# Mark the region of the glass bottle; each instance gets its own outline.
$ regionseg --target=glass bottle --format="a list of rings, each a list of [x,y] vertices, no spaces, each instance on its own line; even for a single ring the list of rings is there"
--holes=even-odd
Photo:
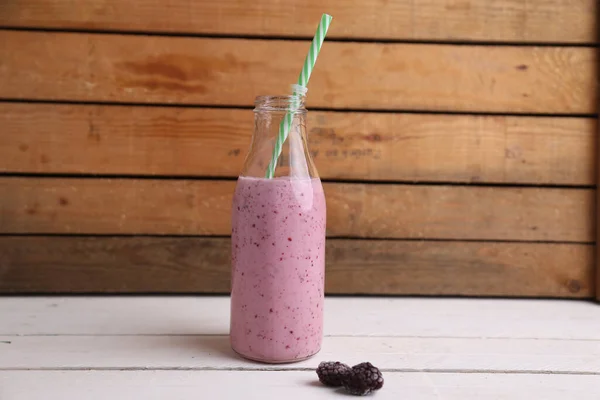
[[[261,96],[256,98],[254,113],[255,121],[253,137],[243,170],[237,182],[232,208],[232,280],[230,338],[232,349],[244,357],[262,362],[275,363],[299,361],[312,356],[320,350],[323,334],[323,318],[326,206],[322,185],[309,152],[305,124],[306,112],[303,95],[287,96]],[[292,127],[282,147],[273,179],[264,178],[271,160],[281,121],[293,105]]]

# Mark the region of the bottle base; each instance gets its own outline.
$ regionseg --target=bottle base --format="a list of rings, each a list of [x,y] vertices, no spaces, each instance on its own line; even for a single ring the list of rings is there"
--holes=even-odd
[[[302,358],[297,358],[286,360],[273,360],[256,357],[249,355],[241,353],[243,352],[238,351],[232,346],[232,350],[238,355],[243,358],[253,361],[266,364],[289,364],[304,361],[313,357],[320,352],[320,347],[318,350],[311,354]]]

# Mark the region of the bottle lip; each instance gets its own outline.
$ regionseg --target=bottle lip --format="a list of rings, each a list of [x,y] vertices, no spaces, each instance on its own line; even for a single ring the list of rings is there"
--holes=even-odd
[[[255,112],[270,111],[275,111],[301,113],[305,113],[306,111],[304,97],[292,95],[282,96],[275,96],[265,95],[263,96],[257,96],[255,100]]]
[[[306,113],[305,102],[305,96],[308,90],[305,86],[294,84],[290,86],[293,94],[289,95],[265,95],[257,96],[255,100],[255,112],[268,111],[275,111],[299,113]]]

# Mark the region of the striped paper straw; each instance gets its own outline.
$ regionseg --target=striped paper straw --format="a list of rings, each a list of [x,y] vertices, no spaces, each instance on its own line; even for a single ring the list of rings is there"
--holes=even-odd
[[[323,14],[312,42],[301,71],[297,84],[305,88],[307,85],[330,24],[333,17],[327,14]],[[269,180],[273,178],[277,162],[282,150],[283,145],[289,134],[292,127],[294,111],[297,105],[293,103],[281,122],[278,134],[274,148],[272,158],[268,166],[265,177]],[[294,91],[292,95],[297,96],[298,91]]]

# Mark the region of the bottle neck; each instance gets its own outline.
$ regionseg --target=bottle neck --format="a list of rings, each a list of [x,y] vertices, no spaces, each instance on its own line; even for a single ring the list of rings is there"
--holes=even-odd
[[[275,177],[289,176],[290,177],[301,178],[318,177],[309,153],[305,126],[306,110],[303,96],[293,95],[291,96],[261,96],[256,99],[254,113],[254,130],[251,147],[247,157],[242,175],[256,177],[265,177],[268,166],[274,156],[273,152],[277,142],[281,140],[280,133],[280,128],[284,119],[291,120],[291,129],[286,129],[287,135],[281,146],[281,153],[278,158],[275,170]]]

